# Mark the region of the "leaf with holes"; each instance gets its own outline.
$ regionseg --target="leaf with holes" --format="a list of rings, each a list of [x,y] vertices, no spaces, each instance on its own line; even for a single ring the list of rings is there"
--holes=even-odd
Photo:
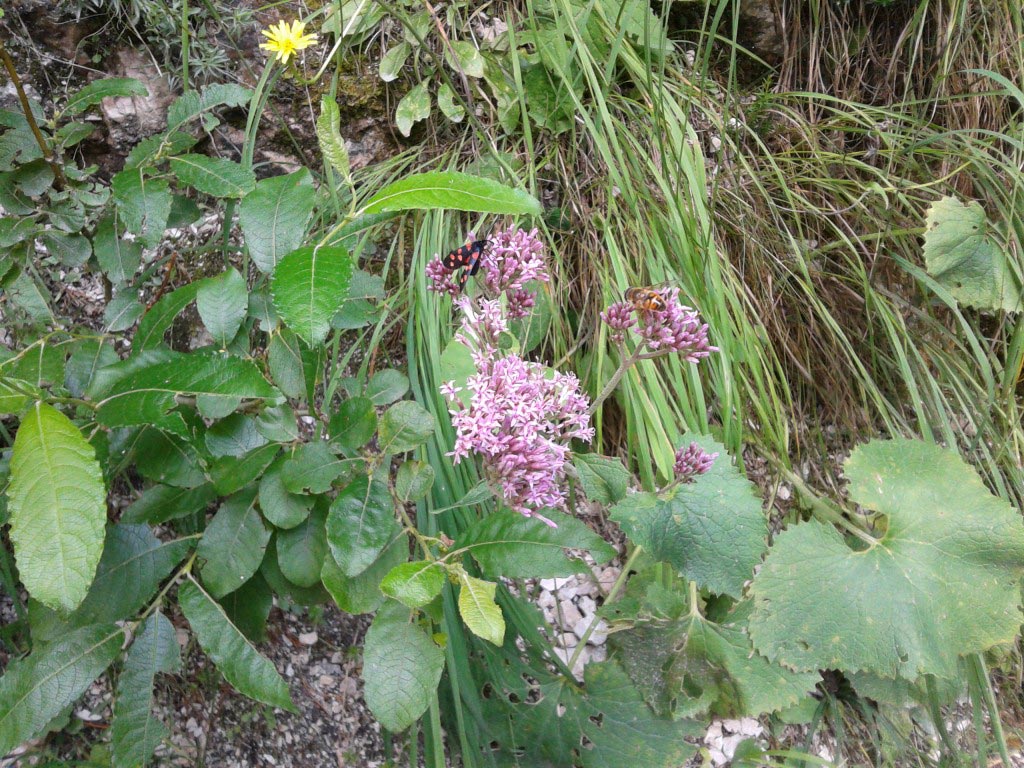
[[[889,517],[885,535],[867,546],[854,548],[831,526],[816,522],[793,525],[779,536],[751,588],[755,606],[749,633],[759,653],[797,670],[828,668],[913,679],[926,673],[949,679],[957,675],[957,657],[1014,641],[1021,625],[1020,584],[1024,569],[1024,526],[1016,509],[988,491],[978,473],[954,452],[922,442],[902,439],[872,442],[857,448],[845,463],[851,501]]]
[[[21,580],[32,597],[55,609],[69,611],[79,606],[93,580],[103,549],[106,514],[106,492],[93,447],[67,417],[49,405],[36,402],[22,421],[14,440],[8,493],[11,537]]]
[[[409,91],[400,101],[396,109],[395,118],[398,129],[403,136],[408,137],[415,123],[426,119],[430,114],[430,96],[427,86],[429,81],[423,80]]]

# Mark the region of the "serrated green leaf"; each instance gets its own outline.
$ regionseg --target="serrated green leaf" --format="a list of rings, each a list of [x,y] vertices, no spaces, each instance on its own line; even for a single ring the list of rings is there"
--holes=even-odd
[[[65,376],[65,362],[68,349],[67,345],[55,344],[45,338],[22,350],[19,354],[0,364],[0,373],[9,378],[26,382],[33,386],[42,387],[63,383]]]
[[[203,582],[214,597],[221,597],[237,589],[256,572],[263,560],[265,551],[270,539],[270,534],[254,505],[256,492],[253,486],[225,500],[207,527],[197,548],[197,556],[202,564],[202,574]]]
[[[59,259],[61,264],[65,267],[72,269],[80,267],[88,261],[93,251],[92,245],[87,238],[80,234],[61,232],[57,230],[50,230],[41,234],[41,239],[51,255]]]
[[[392,47],[383,55],[379,64],[379,77],[385,82],[392,82],[397,78],[411,51],[411,47],[408,42],[403,41]]]
[[[124,636],[122,629],[111,626],[93,626],[67,631],[52,642],[37,648],[26,658],[11,662],[0,680],[0,754],[6,754],[21,743],[41,734],[51,720],[86,691],[95,679],[105,671],[119,653]]]
[[[305,520],[297,526],[288,530],[279,531],[276,536],[278,564],[282,572],[289,581],[301,587],[312,587],[320,582],[320,576],[328,549],[326,534],[326,522],[327,512],[325,508],[315,507]]]
[[[104,310],[103,318],[107,331],[114,333],[128,330],[144,314],[145,308],[138,299],[137,292],[132,289],[126,289],[121,293],[115,295]]]
[[[116,230],[114,216],[107,216],[98,224],[93,242],[95,254],[100,267],[112,283],[116,285],[128,282],[133,278],[141,263],[142,247],[139,242],[124,240]]]
[[[271,332],[268,347],[268,363],[271,375],[274,381],[288,397],[299,399],[307,397],[315,383],[315,377],[318,371],[315,361],[315,356],[296,334],[286,328]]]
[[[254,419],[241,413],[234,413],[229,416],[211,425],[205,433],[205,445],[211,456],[216,457],[228,456],[239,457],[266,444],[267,440],[257,431]]]
[[[303,168],[293,173],[264,179],[256,184],[255,189],[244,197],[240,205],[239,222],[252,260],[263,273],[272,274],[278,262],[301,245],[315,204],[316,194],[309,169]]]
[[[306,491],[316,494],[329,491],[333,483],[347,473],[352,461],[344,459],[340,459],[331,452],[328,444],[322,441],[313,441],[299,446],[283,464],[282,479],[285,489],[291,493],[302,493]]]
[[[73,618],[77,625],[111,622],[128,618],[141,608],[155,593],[161,583],[189,552],[194,542],[188,538],[163,542],[156,537],[148,526],[122,523],[109,527],[95,579]]]
[[[483,56],[473,43],[466,41],[456,41],[451,44],[451,49],[445,49],[445,58],[449,66],[456,70],[460,70],[469,77],[482,78],[484,74],[485,62]]]
[[[180,651],[174,627],[161,613],[155,612],[144,622],[129,651],[118,679],[117,696],[111,728],[111,761],[114,768],[141,768],[149,762],[154,750],[168,734],[167,728],[153,713],[154,698],[153,687],[156,674],[175,672],[181,667]]]
[[[573,454],[573,465],[576,469],[583,489],[588,498],[598,503],[608,505],[616,503],[624,498],[630,481],[630,474],[619,459],[606,457],[595,454]]]
[[[321,111],[316,123],[316,132],[320,148],[324,157],[333,169],[344,179],[350,179],[350,170],[348,153],[344,140],[339,131],[340,112],[337,103],[330,97],[326,95],[321,100]]]
[[[514,215],[519,214],[539,215],[543,212],[540,203],[524,190],[514,189],[488,178],[455,172],[429,172],[409,176],[386,187],[371,198],[363,208],[363,213],[375,213],[419,209],[446,209]]]
[[[63,117],[71,117],[81,113],[91,106],[98,104],[105,98],[148,96],[148,90],[141,82],[133,78],[106,78],[91,82],[69,98],[61,113]]]
[[[320,248],[307,247],[291,252],[278,263],[272,279],[273,306],[285,323],[312,348],[324,341],[330,329],[330,322],[346,297],[352,272],[352,262],[348,251],[339,246],[325,246]]]
[[[244,695],[267,704],[293,712],[297,710],[290,697],[286,683],[279,675],[271,662],[259,654],[255,649],[229,620],[223,609],[191,579],[182,584],[178,591],[179,603],[202,648],[211,658],[229,683]]]
[[[218,106],[246,106],[252,95],[252,90],[236,84],[214,84],[204,87],[202,91],[189,90],[170,105],[167,118],[169,130],[176,130],[181,128],[189,121]]]
[[[156,247],[162,238],[169,217],[172,201],[169,185],[165,180],[145,178],[143,169],[136,168],[123,170],[114,176],[111,182],[112,195],[121,219],[129,231],[138,236],[143,246],[151,248]]]
[[[199,287],[196,294],[197,309],[204,325],[220,348],[225,348],[236,335],[248,311],[248,292],[245,280],[238,271],[231,267],[220,275],[205,279]]]
[[[22,421],[14,441],[9,489],[10,534],[21,580],[34,599],[57,610],[72,611],[83,599],[93,579],[103,548],[106,513],[106,491],[93,448],[69,419],[51,406],[40,402],[33,406]]]
[[[44,397],[44,393],[36,385],[22,380],[4,376],[0,381],[0,414],[16,414],[20,412],[33,402]]]
[[[990,236],[991,227],[980,204],[974,201],[965,204],[952,197],[945,197],[932,204],[927,213],[923,252],[928,272],[960,302],[969,306],[985,309],[998,309],[1015,312],[1023,310],[1021,286],[1008,255]]]
[[[121,518],[122,523],[147,523],[155,525],[187,516],[206,509],[217,496],[212,484],[207,483],[194,488],[182,488],[159,484],[152,486],[144,491],[142,495],[125,510]]]
[[[383,549],[394,536],[397,525],[393,503],[384,477],[363,475],[358,476],[341,490],[330,507],[327,523],[328,542],[334,559],[348,576],[356,576],[373,564]]]
[[[133,452],[137,470],[141,476],[151,481],[179,488],[195,488],[206,483],[205,466],[205,458],[190,441],[168,434],[154,428],[142,429],[133,443]]]
[[[766,550],[767,523],[755,488],[732,463],[724,446],[705,436],[699,436],[694,440],[708,453],[720,453],[718,458],[708,473],[699,477],[696,482],[680,486],[667,499],[644,493],[628,495],[612,509],[611,519],[617,522],[633,542],[643,547],[654,559],[669,563],[687,578],[714,592],[738,597]]]
[[[465,118],[465,110],[462,105],[456,102],[454,91],[446,82],[439,86],[437,97],[438,106],[442,113],[450,120],[455,123],[459,123]]]
[[[473,524],[458,537],[454,548],[467,550],[480,565],[485,575],[494,577],[525,578],[529,577],[546,578],[567,576],[586,570],[587,566],[579,558],[566,558],[565,549],[587,549],[598,563],[607,561],[615,555],[615,549],[577,519],[552,510],[545,510],[544,514],[558,525],[555,529],[535,518],[529,518],[510,510],[501,510],[485,517]]]
[[[428,80],[423,80],[403,96],[396,109],[395,118],[398,129],[403,136],[408,137],[414,124],[430,116],[430,95],[427,88]]]
[[[501,646],[504,640],[505,624],[500,607],[495,602],[496,584],[479,579],[464,573],[459,577],[461,587],[458,601],[459,613],[467,627],[479,637],[497,646]]]
[[[433,467],[428,463],[416,460],[408,460],[399,467],[395,479],[395,490],[399,498],[404,502],[417,501],[423,498],[430,490],[434,482],[435,472]]]
[[[436,562],[428,561],[414,561],[400,564],[392,568],[380,583],[380,591],[385,595],[395,599],[410,608],[418,608],[428,603],[440,594],[446,578],[444,567]]]
[[[441,650],[423,630],[409,622],[408,610],[397,604],[379,610],[366,636],[363,657],[364,694],[367,705],[384,727],[393,732],[403,731],[418,719],[427,709],[439,682],[444,665],[444,656]]]
[[[267,582],[258,571],[239,588],[218,601],[222,606],[230,621],[252,642],[261,642],[266,639],[266,626],[270,611],[273,605],[273,594]]]
[[[414,449],[425,442],[433,435],[435,428],[435,420],[433,415],[414,401],[401,401],[390,407],[381,417],[379,427],[379,446],[382,453],[387,454],[403,453]]]
[[[64,372],[64,381],[65,385],[74,397],[82,397],[90,387],[98,371],[118,361],[118,355],[112,344],[108,343],[102,339],[89,338],[82,340],[75,344],[74,350],[68,360]]]
[[[342,402],[329,421],[330,444],[351,455],[371,440],[377,429],[377,416],[372,402],[367,397],[354,397]]]
[[[1024,567],[1024,526],[1016,509],[989,492],[976,471],[954,452],[916,440],[872,441],[854,450],[845,466],[851,501],[888,516],[888,527],[881,539],[862,550],[852,549],[834,528],[814,521],[793,526],[778,536],[751,589],[755,604],[749,632],[759,652],[794,669],[832,668],[913,679],[925,673],[948,679],[957,675],[957,657],[1014,641],[1021,624],[1020,581]]]
[[[266,519],[279,528],[284,529],[294,528],[307,518],[315,500],[312,496],[290,493],[285,487],[282,474],[286,459],[283,455],[267,469],[260,481],[259,492],[259,501],[261,510]]]
[[[369,613],[378,609],[385,599],[381,586],[383,578],[396,566],[405,561],[409,557],[408,536],[400,531],[385,548],[374,563],[357,576],[351,577],[347,576],[331,555],[326,556],[321,575],[322,582],[340,609],[353,614]]]
[[[395,369],[385,369],[374,374],[367,384],[365,394],[375,406],[387,405],[398,400],[405,395],[409,388],[409,378]]]
[[[215,197],[232,198],[240,198],[253,190],[257,184],[253,171],[233,161],[222,158],[216,158],[198,154],[186,154],[170,158],[171,169],[179,181],[201,192]]]

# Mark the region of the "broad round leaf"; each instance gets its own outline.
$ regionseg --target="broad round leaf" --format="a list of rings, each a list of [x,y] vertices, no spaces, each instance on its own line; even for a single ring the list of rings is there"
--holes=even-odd
[[[987,490],[977,472],[951,451],[916,440],[873,441],[856,449],[845,464],[851,500],[888,516],[888,530],[878,542],[864,549],[853,549],[832,526],[812,521],[794,526],[780,535],[751,587],[755,605],[749,632],[756,648],[764,655],[797,670],[831,668],[913,679],[925,673],[951,679],[957,675],[957,657],[1014,641],[1021,625],[1020,582],[1024,569],[1024,526],[1017,511]]]
[[[346,452],[346,455],[350,455],[369,442],[376,432],[378,419],[372,401],[365,397],[354,397],[342,402],[330,418],[329,427],[331,445]]]
[[[434,482],[435,474],[433,466],[426,462],[415,460],[408,460],[398,468],[395,478],[395,490],[399,498],[405,502],[420,500],[429,492]]]
[[[365,700],[370,709],[384,727],[393,732],[400,732],[410,726],[426,711],[440,679],[444,664],[444,653],[421,628],[409,622],[409,610],[396,603],[384,607],[376,616],[366,636],[363,658],[363,677],[365,684]]]
[[[11,537],[22,582],[33,597],[51,608],[70,612],[82,601],[93,579],[102,553],[106,518],[106,492],[93,447],[66,416],[45,403],[37,403],[24,418],[15,438],[11,460],[11,479],[8,491]]]
[[[390,407],[380,419],[379,434],[379,446],[382,453],[389,454],[403,453],[412,450],[422,444],[433,435],[435,424],[434,416],[414,401],[401,401]]]
[[[408,536],[402,531],[391,541],[373,564],[357,576],[348,577],[332,556],[326,556],[321,575],[322,582],[340,609],[349,613],[358,614],[374,612],[384,602],[385,596],[381,590],[382,580],[394,567],[404,562],[409,557]]]
[[[340,246],[326,246],[318,248],[307,247],[291,252],[278,263],[272,279],[273,307],[292,331],[298,334],[308,346],[314,347],[322,343],[329,332],[331,319],[341,306],[347,295],[352,272],[352,262],[348,251]]]
[[[393,503],[385,478],[378,476],[370,477],[365,474],[357,477],[339,492],[330,508],[327,524],[328,543],[334,558],[347,576],[356,576],[372,565],[386,545],[393,539],[397,525]]]
[[[227,499],[221,506],[207,527],[197,549],[197,556],[203,564],[202,571],[203,582],[215,597],[220,597],[237,589],[256,572],[262,562],[271,534],[264,524],[254,505],[256,491],[253,487]]]
[[[367,202],[362,213],[374,213],[418,209],[431,209],[444,208],[456,210],[513,215],[518,214],[538,215],[543,212],[540,203],[530,194],[522,190],[508,187],[492,179],[455,172],[429,172],[409,176],[384,188]]]
[[[279,531],[276,536],[276,543],[279,567],[286,578],[293,583],[301,587],[312,587],[320,582],[321,572],[328,550],[326,535],[326,502],[321,506],[317,506],[301,524],[288,530]]]

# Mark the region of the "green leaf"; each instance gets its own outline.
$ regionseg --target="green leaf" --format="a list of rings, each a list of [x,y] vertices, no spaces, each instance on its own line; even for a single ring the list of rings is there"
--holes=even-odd
[[[74,620],[79,625],[110,622],[130,618],[152,597],[161,583],[189,552],[193,544],[191,539],[183,539],[163,542],[154,535],[149,526],[121,523],[109,527],[96,576],[85,598],[75,613]]]
[[[75,233],[65,233],[54,229],[43,233],[41,239],[51,255],[59,259],[63,266],[69,268],[78,268],[85,264],[93,253],[93,248],[88,239],[82,235]]]
[[[288,397],[299,399],[307,397],[312,387],[318,368],[312,364],[315,357],[304,343],[291,331],[285,328],[271,332],[268,348],[268,363],[272,379]]]
[[[708,437],[698,436],[695,440],[707,453],[719,452],[719,457],[709,472],[699,477],[696,482],[680,486],[665,499],[646,493],[629,494],[612,509],[611,519],[617,522],[633,542],[641,546],[656,560],[669,563],[687,578],[714,592],[738,597],[766,550],[767,523],[755,488],[729,459],[725,447]]]
[[[344,140],[339,131],[340,113],[337,103],[330,96],[324,95],[321,101],[321,111],[316,123],[316,133],[321,151],[325,159],[343,179],[350,179],[350,170],[348,153]]]
[[[282,474],[283,485],[288,492],[297,494],[307,491],[315,494],[324,493],[330,490],[334,482],[346,474],[351,461],[337,458],[330,450],[327,443],[320,441],[313,441],[299,446],[284,463]]]
[[[390,731],[399,733],[411,725],[427,710],[439,682],[444,665],[444,653],[420,627],[409,623],[408,610],[395,604],[379,610],[366,636],[363,657],[364,694],[367,705],[383,726]]]
[[[252,418],[240,413],[235,413],[211,425],[205,433],[205,445],[211,456],[216,457],[228,456],[239,457],[266,444],[267,440],[257,431],[255,422]]]
[[[201,192],[215,197],[232,198],[241,198],[255,188],[256,180],[253,172],[237,163],[223,158],[215,158],[197,154],[187,154],[170,158],[171,169],[181,182]]]
[[[21,580],[33,598],[57,610],[72,611],[83,599],[93,579],[103,548],[106,513],[106,491],[93,448],[69,419],[51,406],[41,402],[34,405],[22,421],[14,441],[9,489],[10,532]]]
[[[927,271],[962,304],[983,309],[999,309],[1014,312],[1023,310],[1021,288],[1008,254],[990,236],[991,227],[980,204],[974,201],[965,204],[952,197],[945,197],[931,205],[927,213],[923,250]]]
[[[100,339],[91,338],[82,340],[76,344],[73,352],[67,362],[64,374],[64,381],[65,385],[74,397],[82,397],[90,387],[98,371],[118,361],[118,355],[112,344]]]
[[[258,572],[238,589],[227,595],[219,601],[230,621],[252,642],[261,642],[266,639],[266,623],[273,604],[273,593],[263,576]]]
[[[167,119],[169,130],[176,130],[182,128],[185,123],[200,116],[205,112],[222,105],[237,107],[247,106],[252,94],[250,89],[234,84],[215,84],[204,87],[201,93],[191,89],[174,101],[169,107]]]
[[[588,566],[578,558],[567,558],[565,549],[584,549],[589,551],[596,562],[601,563],[613,558],[616,550],[577,519],[552,510],[545,510],[544,514],[557,524],[558,528],[552,528],[536,518],[529,518],[510,510],[502,510],[484,517],[472,525],[459,536],[454,549],[467,549],[488,577],[541,578],[563,577],[586,570]]]
[[[276,390],[265,380],[252,362],[231,357],[212,354],[174,354],[166,361],[146,366],[123,377],[112,384],[98,404],[97,417],[100,422],[111,427],[150,424],[163,426],[173,431],[181,421],[180,414],[167,414],[175,405],[177,396],[185,394],[206,395],[212,398],[256,398],[275,399],[279,396]]]
[[[179,437],[167,434],[155,428],[142,429],[135,440],[133,453],[137,470],[142,477],[152,481],[179,488],[196,488],[203,485],[207,479],[205,473],[205,457],[201,455],[192,443]]]
[[[403,397],[409,389],[409,378],[395,369],[385,369],[374,374],[367,384],[365,394],[375,406],[383,406],[396,401]]]
[[[257,417],[257,429],[264,437],[271,441],[280,443],[298,441],[301,436],[299,432],[295,414],[292,408],[286,403],[282,405],[264,408]]]
[[[309,170],[302,168],[294,173],[263,179],[257,183],[254,190],[245,196],[240,205],[239,222],[252,260],[263,273],[272,274],[278,262],[287,254],[301,246],[315,204],[316,193]]]
[[[238,331],[248,311],[248,292],[245,280],[238,271],[232,267],[218,276],[205,279],[198,289],[196,296],[196,303],[200,317],[216,343],[221,348],[227,347]]]
[[[191,303],[195,300],[199,290],[204,286],[206,280],[202,279],[182,286],[159,299],[145,314],[133,339],[133,352],[154,348],[162,343],[164,335],[178,315]]]
[[[329,424],[330,440],[331,445],[352,455],[373,438],[377,428],[377,416],[372,402],[367,397],[355,397],[343,401],[331,417]]]
[[[395,454],[410,451],[421,445],[433,435],[435,428],[435,417],[414,401],[401,401],[390,407],[380,419],[379,434],[379,447],[383,454]]]
[[[459,123],[465,118],[465,110],[463,106],[456,102],[454,91],[446,82],[439,86],[437,97],[438,106],[442,113],[451,121],[455,123]]]
[[[497,646],[501,646],[504,640],[505,624],[500,607],[495,602],[496,584],[478,579],[463,573],[460,578],[461,587],[458,601],[459,613],[467,627],[476,635]]]
[[[260,481],[259,492],[260,508],[267,520],[280,529],[294,528],[305,520],[313,506],[314,500],[312,496],[291,493],[286,489],[283,479],[283,466],[287,460],[283,455],[267,469]]]
[[[814,521],[793,526],[778,536],[751,589],[756,604],[749,628],[756,649],[768,657],[797,670],[827,668],[913,679],[925,673],[949,679],[957,675],[957,657],[1014,641],[1021,624],[1020,581],[1024,567],[1024,526],[1017,510],[988,491],[978,474],[954,452],[921,442],[901,439],[871,442],[856,449],[845,464],[851,501],[888,516],[888,527],[881,539],[866,548],[853,549],[834,528]]]
[[[0,366],[0,372],[7,377],[26,382],[33,386],[50,386],[63,383],[65,376],[65,359],[67,352],[67,346],[52,343],[44,339],[21,351],[18,355],[3,362]]]
[[[403,41],[389,49],[382,57],[379,66],[379,77],[385,82],[391,82],[398,78],[399,74],[407,59],[411,51],[411,47],[408,43]]]
[[[395,479],[395,489],[398,496],[403,502],[417,501],[423,498],[430,490],[433,484],[435,476],[434,468],[428,463],[416,460],[407,460],[399,467]]]
[[[373,213],[419,209],[447,209],[512,215],[521,214],[539,215],[543,212],[540,203],[525,191],[511,188],[491,179],[455,172],[430,172],[408,176],[386,187],[367,201],[362,213]]]
[[[328,549],[325,526],[327,514],[326,509],[317,507],[313,510],[302,523],[291,529],[278,532],[276,538],[278,563],[282,572],[289,581],[302,587],[310,587],[320,583],[320,576]]]
[[[122,523],[147,523],[155,525],[188,516],[200,511],[204,511],[217,495],[212,485],[207,483],[194,488],[181,488],[158,484],[146,489],[141,496],[124,511],[121,518]]]
[[[449,66],[456,70],[460,70],[469,77],[480,78],[484,76],[485,61],[483,56],[473,43],[466,41],[456,41],[451,44],[451,50],[445,49],[445,59]]]
[[[220,495],[228,495],[234,493],[259,478],[268,466],[274,461],[278,454],[280,448],[275,444],[271,444],[256,449],[240,457],[224,456],[215,460],[211,466],[209,474],[215,488]]]
[[[330,599],[330,595],[321,584],[317,584],[312,587],[306,588],[301,587],[289,581],[281,571],[277,560],[276,547],[276,542],[272,541],[268,547],[266,556],[261,566],[260,573],[266,580],[277,597],[279,602],[284,599],[303,606],[317,605],[325,602]]]
[[[334,559],[348,576],[356,576],[371,566],[383,549],[394,536],[397,525],[393,503],[384,478],[362,474],[341,490],[330,507],[327,523],[328,542]]]
[[[40,735],[53,718],[85,692],[96,678],[102,674],[118,655],[124,636],[121,629],[110,626],[93,626],[67,631],[52,642],[36,648],[28,657],[10,663],[0,681],[0,754],[6,754],[23,742]]]
[[[380,591],[385,595],[393,598],[410,608],[418,608],[428,603],[440,594],[446,578],[444,567],[435,562],[427,561],[414,561],[400,564],[392,568],[380,583]]]
[[[124,170],[115,175],[111,182],[112,195],[119,214],[129,231],[138,236],[145,247],[154,248],[159,244],[163,236],[171,209],[172,197],[168,183],[161,179],[150,179],[145,177],[142,168]]]
[[[32,383],[4,376],[0,381],[0,414],[16,414],[38,399],[44,397],[43,392]]]
[[[95,254],[100,267],[114,285],[130,281],[134,276],[141,262],[142,246],[138,241],[129,242],[123,239],[116,230],[113,216],[107,216],[98,224],[93,242]]]
[[[106,78],[91,82],[69,98],[61,113],[62,117],[72,117],[99,103],[106,98],[125,98],[135,96],[148,96],[148,90],[141,82],[133,78]]]
[[[630,480],[630,474],[619,459],[606,457],[595,454],[573,454],[573,463],[586,496],[591,500],[604,505],[614,504],[624,499]]]
[[[404,532],[399,532],[391,541],[373,564],[357,576],[351,577],[347,576],[331,555],[327,556],[321,573],[322,582],[340,609],[349,613],[356,614],[370,613],[378,609],[386,598],[381,589],[382,580],[393,568],[406,560],[409,556],[408,537]]]
[[[115,333],[127,330],[144,314],[145,308],[138,300],[137,291],[130,289],[125,289],[124,291],[115,295],[105,308],[103,318],[107,331]]]
[[[309,346],[314,347],[322,343],[330,329],[330,322],[346,297],[352,272],[352,260],[347,250],[339,246],[326,246],[319,248],[307,247],[291,252],[278,263],[272,279],[273,306],[287,325],[301,337]]]
[[[259,654],[255,649],[229,620],[222,607],[200,588],[196,582],[190,579],[181,585],[178,591],[179,603],[201,646],[232,686],[248,697],[291,712],[297,712],[288,692],[288,687],[269,660]]]
[[[197,549],[197,555],[202,565],[203,582],[214,597],[221,597],[237,589],[256,572],[262,562],[271,535],[254,506],[256,489],[251,487],[225,500],[207,527]]]
[[[122,671],[118,678],[117,695],[111,728],[112,765],[116,768],[137,768],[147,764],[157,746],[169,735],[166,727],[152,712],[154,702],[153,687],[156,674],[177,672],[181,665],[180,652],[174,627],[161,613],[155,612],[144,622],[127,655]]]
[[[396,109],[395,118],[398,129],[403,136],[408,137],[414,124],[429,117],[430,111],[430,95],[427,88],[428,80],[423,80],[409,91],[400,101]]]

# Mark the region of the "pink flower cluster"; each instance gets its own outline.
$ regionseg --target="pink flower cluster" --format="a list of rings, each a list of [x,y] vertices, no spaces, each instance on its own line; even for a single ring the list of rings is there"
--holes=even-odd
[[[494,299],[504,293],[507,301],[506,315],[509,320],[525,317],[535,302],[535,294],[525,288],[529,281],[549,282],[550,278],[544,262],[544,245],[538,238],[538,229],[527,232],[514,226],[490,235],[481,257],[481,275],[484,294]],[[459,286],[452,279],[453,271],[444,267],[440,256],[436,256],[426,266],[430,290],[456,297],[459,293]],[[475,233],[469,232],[468,239],[473,241]]]
[[[697,475],[705,474],[710,470],[719,454],[717,453],[709,454],[700,447],[698,443],[692,441],[689,446],[677,450],[675,454],[674,473],[678,481],[685,483],[692,482]]]
[[[668,288],[659,292],[665,304],[663,309],[644,308],[625,301],[613,304],[600,315],[612,331],[611,336],[613,343],[621,344],[624,340],[626,331],[636,326],[635,330],[645,348],[656,354],[675,352],[681,353],[688,362],[697,362],[719,349],[710,345],[708,338],[708,326],[702,323],[697,312],[679,302],[679,288]]]
[[[565,466],[570,456],[572,439],[591,441],[595,430],[589,425],[588,398],[580,391],[578,379],[572,373],[561,373],[499,348],[499,336],[507,330],[508,320],[532,305],[533,296],[523,286],[528,280],[548,280],[535,234],[506,231],[491,239],[493,259],[485,263],[485,293],[495,297],[504,291],[508,300],[504,308],[499,298],[460,298],[456,303],[462,313],[462,323],[457,339],[471,349],[477,372],[467,379],[468,405],[459,394],[464,390],[453,382],[443,384],[440,391],[447,399],[457,438],[451,455],[455,463],[473,454],[480,455],[485,479],[500,491],[506,504],[527,517],[536,517],[552,527],[554,523],[539,512],[545,508],[565,508]]]

